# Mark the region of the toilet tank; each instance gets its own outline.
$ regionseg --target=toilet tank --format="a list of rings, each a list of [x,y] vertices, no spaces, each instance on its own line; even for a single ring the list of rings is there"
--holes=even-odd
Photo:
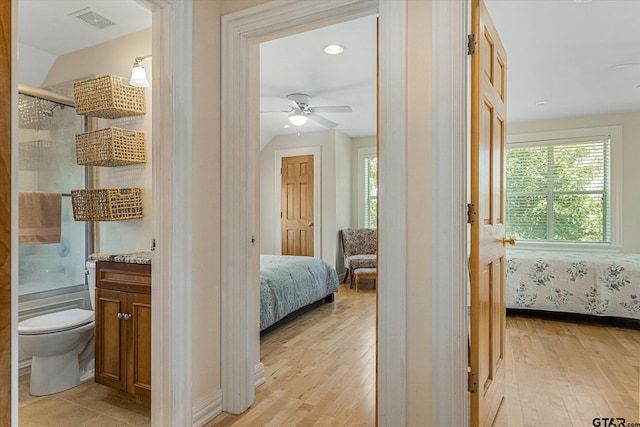
[[[85,273],[87,277],[87,284],[89,288],[89,292],[91,305],[91,309],[95,310],[95,300],[96,278],[96,261],[92,260],[86,261],[86,268]]]

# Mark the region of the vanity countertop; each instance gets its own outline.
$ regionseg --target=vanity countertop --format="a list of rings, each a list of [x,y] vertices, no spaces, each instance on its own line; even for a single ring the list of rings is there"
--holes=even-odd
[[[152,250],[142,250],[142,251],[123,253],[94,253],[89,256],[89,260],[116,262],[138,264],[151,264],[151,258]]]

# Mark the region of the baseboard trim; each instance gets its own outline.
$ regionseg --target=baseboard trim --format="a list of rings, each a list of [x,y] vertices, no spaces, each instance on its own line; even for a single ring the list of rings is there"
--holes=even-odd
[[[258,362],[255,367],[255,387],[257,388],[266,382],[264,365],[260,362]]]
[[[193,409],[192,424],[195,427],[199,427],[203,426],[217,416],[222,413],[222,391],[219,390],[204,401],[195,405]],[[256,388],[265,383],[265,369],[263,364],[260,362],[255,365],[255,386]]]
[[[32,366],[32,360],[30,356],[29,358],[19,361],[18,367],[19,373],[20,376],[30,372],[31,364]]]
[[[203,401],[195,405],[193,409],[192,422],[192,426],[199,427],[203,426],[222,412],[222,390],[219,390]]]

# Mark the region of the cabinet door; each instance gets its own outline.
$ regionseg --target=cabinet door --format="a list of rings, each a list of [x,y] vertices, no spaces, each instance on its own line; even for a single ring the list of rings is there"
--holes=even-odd
[[[126,294],[118,291],[103,289],[96,289],[95,330],[95,381],[102,384],[121,390],[127,390],[126,377],[127,360],[126,345],[126,324],[117,315],[125,313],[126,303]]]
[[[151,391],[151,295],[132,293],[128,295],[128,312],[132,316],[127,320],[128,326],[128,358],[129,388],[128,392],[144,400],[150,401]]]

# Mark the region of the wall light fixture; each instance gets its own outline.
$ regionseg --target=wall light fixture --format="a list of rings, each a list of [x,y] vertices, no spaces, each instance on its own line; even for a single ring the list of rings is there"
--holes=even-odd
[[[131,86],[140,87],[149,87],[150,85],[149,81],[146,74],[145,70],[142,65],[142,61],[147,59],[151,59],[152,55],[145,55],[147,56],[136,57],[133,64],[130,82],[129,82]]]

